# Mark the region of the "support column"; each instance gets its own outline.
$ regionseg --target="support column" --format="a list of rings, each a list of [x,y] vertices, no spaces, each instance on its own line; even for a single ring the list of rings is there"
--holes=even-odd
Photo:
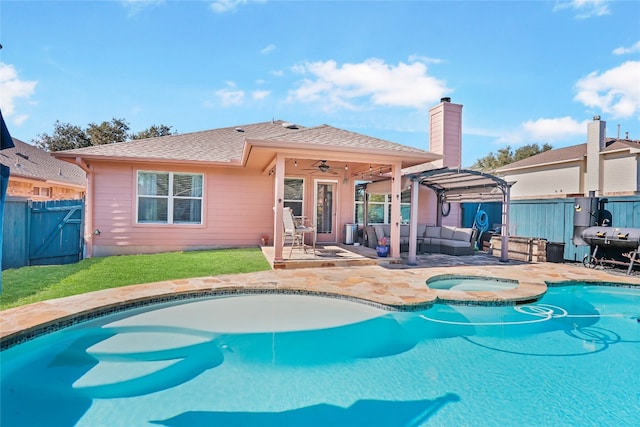
[[[284,197],[285,160],[284,156],[277,154],[276,161],[274,179],[275,190],[274,211],[274,262],[283,262],[283,252],[284,232],[283,219]]]
[[[401,164],[395,163],[392,166],[391,207],[390,230],[390,255],[394,258],[400,258],[400,233],[401,211]]]

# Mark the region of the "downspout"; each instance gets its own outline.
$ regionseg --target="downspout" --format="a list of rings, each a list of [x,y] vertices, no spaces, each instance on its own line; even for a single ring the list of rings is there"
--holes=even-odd
[[[441,227],[442,225],[442,210],[444,202],[444,192],[442,191],[437,191],[436,193],[437,203],[436,222],[436,226]]]
[[[93,216],[94,188],[94,181],[91,167],[80,157],[76,157],[75,162],[79,167],[85,171],[87,181],[86,185],[85,206],[85,216],[84,239],[85,243],[84,258],[91,258],[93,254],[93,244],[94,234],[93,230],[94,226]]]

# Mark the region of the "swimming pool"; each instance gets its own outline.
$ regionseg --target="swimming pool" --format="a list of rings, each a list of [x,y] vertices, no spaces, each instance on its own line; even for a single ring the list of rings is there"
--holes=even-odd
[[[86,322],[2,351],[1,425],[157,426],[238,425],[285,426],[407,426],[570,425],[636,426],[640,394],[637,380],[640,376],[640,289],[578,285],[549,288],[543,299],[528,305],[496,307],[439,305],[418,312],[389,312],[375,307],[342,300],[296,295],[258,295],[197,300],[138,309]]]

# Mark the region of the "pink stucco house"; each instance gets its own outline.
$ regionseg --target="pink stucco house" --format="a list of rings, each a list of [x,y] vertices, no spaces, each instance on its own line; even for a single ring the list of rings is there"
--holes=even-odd
[[[430,111],[430,151],[403,145],[325,125],[306,127],[280,121],[273,121],[85,148],[54,153],[56,157],[79,165],[87,174],[85,234],[87,257],[227,247],[258,246],[265,235],[275,246],[275,261],[282,260],[283,226],[282,213],[284,205],[292,207],[296,215],[307,216],[317,227],[318,244],[342,241],[343,224],[360,222],[356,186],[360,181],[375,181],[382,176],[394,178],[390,195],[378,202],[382,204],[380,221],[400,225],[404,195],[401,185],[403,169],[433,162],[432,167],[459,166],[461,150],[461,107],[445,98]],[[435,196],[425,188],[420,190],[419,222],[435,222]],[[391,231],[391,256],[399,256],[399,225]],[[448,222],[458,222],[456,215],[449,215]]]

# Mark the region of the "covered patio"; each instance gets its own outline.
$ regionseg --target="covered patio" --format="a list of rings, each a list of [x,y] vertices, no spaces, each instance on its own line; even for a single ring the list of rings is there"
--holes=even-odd
[[[352,267],[379,266],[391,269],[426,268],[435,267],[482,266],[506,264],[490,253],[477,251],[474,255],[460,256],[453,256],[444,254],[424,253],[417,253],[415,262],[411,264],[408,261],[409,253],[405,252],[401,253],[399,257],[379,257],[374,249],[362,245],[357,246],[338,243],[329,245],[318,246],[315,257],[310,251],[306,252],[299,248],[294,249],[291,257],[286,257],[282,262],[274,262],[274,255],[275,251],[273,246],[262,246],[261,249],[265,257],[274,269],[283,270],[306,268],[337,267]],[[510,260],[508,264],[525,264],[525,262]]]

